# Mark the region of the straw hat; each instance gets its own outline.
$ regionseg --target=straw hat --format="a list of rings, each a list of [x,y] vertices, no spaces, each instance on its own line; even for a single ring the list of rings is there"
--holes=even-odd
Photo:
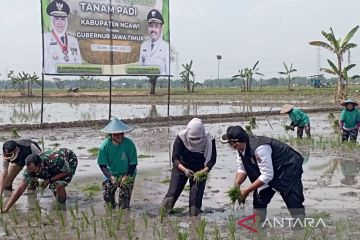
[[[290,112],[293,108],[294,106],[290,104],[286,104],[281,107],[280,114],[284,114]]]
[[[349,103],[351,103],[355,106],[359,105],[358,104],[356,101],[350,98],[346,99],[348,100],[342,102],[341,105],[341,106],[345,106]]]
[[[115,116],[110,123],[107,126],[100,130],[101,132],[109,134],[124,133],[129,132],[133,130],[133,128],[129,126],[117,118]]]

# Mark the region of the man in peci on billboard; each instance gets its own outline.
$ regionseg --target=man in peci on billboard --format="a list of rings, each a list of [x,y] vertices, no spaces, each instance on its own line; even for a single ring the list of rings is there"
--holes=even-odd
[[[148,24],[147,31],[149,35],[149,39],[143,42],[141,46],[140,52],[139,63],[140,65],[159,66],[160,68],[160,75],[169,75],[169,43],[162,39],[163,33],[163,27],[164,21],[163,17],[159,11],[155,9],[151,9],[147,16],[147,20]]]
[[[50,16],[51,20],[51,28],[50,32],[44,33],[44,72],[52,74],[57,73],[57,64],[81,64],[82,61],[80,51],[79,44],[76,38],[67,32],[68,22],[68,16],[70,12],[69,5],[65,1],[61,0],[54,0],[47,6],[46,13]]]

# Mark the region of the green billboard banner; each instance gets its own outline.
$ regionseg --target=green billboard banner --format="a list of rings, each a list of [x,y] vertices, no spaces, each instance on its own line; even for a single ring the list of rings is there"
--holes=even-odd
[[[94,0],[90,1],[78,0],[41,0],[41,5],[43,37],[43,52],[44,60],[43,73],[49,75],[102,75],[106,76],[117,75],[155,75],[166,76],[170,75],[169,68],[170,37],[169,20],[169,0]]]

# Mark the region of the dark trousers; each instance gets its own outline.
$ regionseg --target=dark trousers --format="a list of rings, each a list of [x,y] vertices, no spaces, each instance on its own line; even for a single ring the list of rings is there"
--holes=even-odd
[[[301,173],[300,176],[296,177],[294,184],[290,191],[285,193],[280,193],[292,217],[295,218],[300,217],[300,218],[305,216],[305,210],[303,204],[304,200],[303,189],[301,178]],[[272,198],[276,192],[270,187],[266,187],[268,188],[262,190],[258,193],[256,189],[253,193],[253,206],[257,213],[259,213],[260,221],[265,221],[266,215],[266,209]]]
[[[188,180],[184,173],[179,170],[175,165],[172,170],[170,183],[168,191],[164,199],[169,198],[173,198],[173,203],[174,205],[183,190]],[[205,182],[197,182],[197,183],[191,179],[189,179],[190,185],[189,206],[190,207],[196,207],[197,209],[201,209],[202,205],[202,201],[205,188]]]
[[[297,137],[301,139],[303,138],[303,133],[305,129],[305,132],[308,138],[311,138],[310,127],[310,123],[309,125],[303,126],[302,127],[298,126],[297,129]]]
[[[119,206],[122,208],[128,208],[130,203],[133,188],[134,184],[128,184],[130,185],[125,187],[121,185],[116,185],[111,182],[111,181],[107,179],[107,180],[104,181],[102,185],[103,189],[103,198],[105,202],[111,204],[114,208],[116,205],[115,198],[115,194],[118,187],[119,189]]]
[[[356,142],[358,134],[358,129],[347,130],[343,129],[342,136],[342,142],[347,141],[350,137],[350,141],[355,142]]]

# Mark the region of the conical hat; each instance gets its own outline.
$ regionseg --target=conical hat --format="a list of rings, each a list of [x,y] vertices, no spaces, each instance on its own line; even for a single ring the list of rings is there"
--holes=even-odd
[[[129,132],[133,130],[133,128],[129,126],[117,118],[115,116],[108,125],[102,129],[100,131],[104,133],[111,134],[120,133],[124,133]]]
[[[342,106],[346,106],[346,104],[351,103],[355,106],[359,105],[358,104],[356,101],[350,98],[346,99],[348,100],[342,102],[341,104]]]
[[[293,108],[294,106],[290,104],[286,104],[282,106],[280,112],[280,114],[282,114],[290,112]]]

